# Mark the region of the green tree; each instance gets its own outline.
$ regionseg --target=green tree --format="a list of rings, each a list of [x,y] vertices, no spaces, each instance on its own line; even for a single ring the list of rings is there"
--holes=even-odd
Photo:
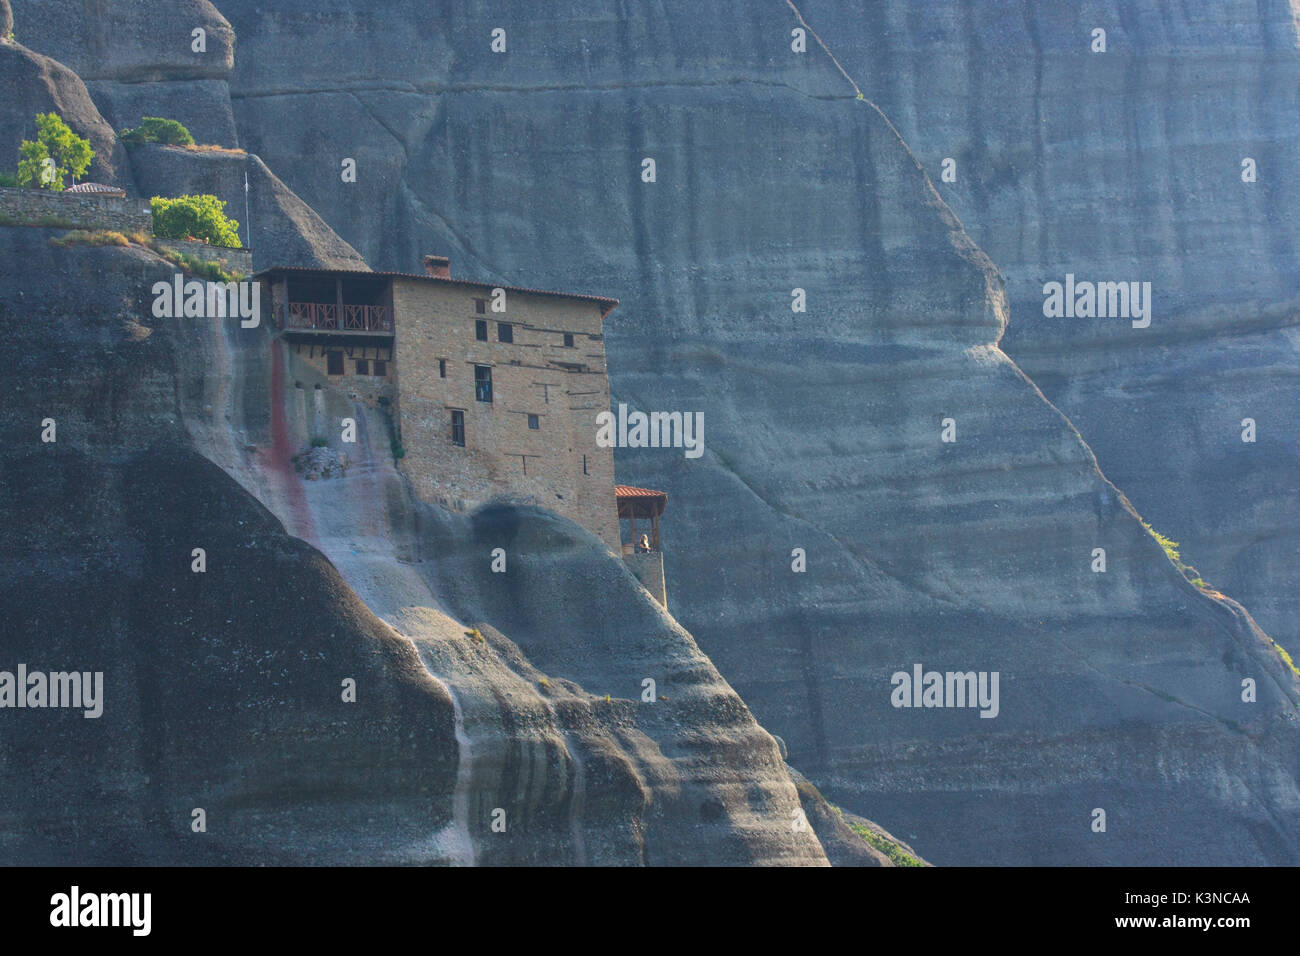
[[[83,175],[94,157],[94,152],[88,140],[75,134],[57,113],[36,114],[37,140],[23,140],[20,145],[20,159],[17,172],[17,180],[20,185],[36,184],[40,188],[60,191],[65,188],[64,178],[70,174],[74,183]]]
[[[224,214],[225,202],[212,195],[187,195],[173,198],[153,196],[151,203],[155,235],[162,238],[181,239],[195,238],[205,240],[214,245],[235,248],[242,248],[238,233],[239,223]]]
[[[142,117],[140,125],[136,128],[123,130],[120,136],[123,141],[130,144],[157,143],[180,146],[192,145],[196,142],[186,127],[177,121],[159,117]]]

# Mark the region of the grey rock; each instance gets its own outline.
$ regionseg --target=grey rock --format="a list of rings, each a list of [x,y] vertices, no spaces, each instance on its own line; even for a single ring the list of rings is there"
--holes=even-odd
[[[66,64],[85,80],[111,79],[126,82],[225,77],[233,61],[234,32],[213,5],[205,0],[108,0],[74,10],[59,0],[21,0],[14,14],[14,28],[20,40],[31,48]],[[205,52],[193,50],[195,29],[205,30]]]
[[[112,129],[97,110],[82,80],[64,65],[16,43],[0,43],[0,79],[7,96],[6,108],[0,118],[0,154],[3,165],[12,169],[19,157],[18,149],[22,140],[36,138],[35,114],[42,112],[56,111],[75,133],[88,139],[96,155],[83,179],[130,187],[125,155]]]
[[[112,80],[96,80],[88,82],[88,89],[103,113],[118,131],[137,126],[144,116],[158,116],[178,120],[189,130],[197,143],[231,147],[239,146],[229,95],[228,85],[224,78],[213,78],[141,83]]]
[[[1006,277],[1011,321],[1002,345],[1081,430],[1107,472],[1157,530],[1178,542],[1209,583],[1246,604],[1266,631],[1294,652],[1300,645],[1300,502],[1294,478],[1300,468],[1300,391],[1295,386],[1300,280],[1294,266],[1300,238],[1297,185],[1289,174],[1300,98],[1300,57],[1293,5],[1281,0],[1233,0],[1197,10],[1118,2],[1004,4],[992,16],[985,4],[957,0],[932,3],[923,19],[907,3],[799,3],[864,90],[885,109],[936,181],[943,157],[957,159],[957,180],[937,188]],[[1043,286],[1071,272],[1081,279],[1151,281],[1154,310],[1150,328],[1135,329],[1126,321],[1043,317]],[[1091,52],[1091,30],[1107,30],[1107,53]],[[1257,421],[1257,443],[1241,442],[1242,418]],[[1246,156],[1256,161],[1257,182],[1241,181]]]
[[[152,284],[171,275],[172,266],[140,247],[50,247],[47,230],[0,228],[0,314],[20,355],[2,382],[13,399],[0,414],[0,436],[15,453],[5,459],[1,513],[21,544],[0,553],[3,646],[13,662],[104,671],[105,712],[89,732],[80,713],[30,711],[0,741],[0,759],[14,774],[0,836],[15,858],[34,863],[132,863],[827,864],[815,834],[790,827],[800,800],[774,743],[686,633],[636,584],[620,559],[587,531],[546,511],[499,506],[458,516],[416,501],[389,456],[382,415],[333,390],[322,401],[357,415],[359,441],[346,475],[311,483],[294,476],[287,451],[303,440],[295,409],[302,374],[265,327],[242,331],[219,320],[155,319],[149,307]],[[511,551],[510,581],[487,571],[483,556],[498,543]],[[32,413],[57,419],[58,443],[48,448],[31,435]],[[654,704],[639,699],[641,677],[655,674],[666,693]],[[194,807],[206,810],[209,839],[193,839],[188,827]],[[192,548],[206,549],[206,572],[192,571]],[[341,695],[345,679],[356,680],[355,704]],[[496,811],[505,811],[505,832],[490,830]]]
[[[511,53],[488,53],[486,14],[446,25],[410,4],[365,16],[344,83],[298,82],[269,55],[238,57],[231,80],[240,132],[375,266],[408,269],[422,251],[449,252],[458,275],[612,293],[623,301],[605,326],[614,397],[646,410],[703,411],[708,453],[695,463],[669,451],[619,453],[619,479],[669,491],[664,555],[676,615],[815,784],[838,804],[905,834],[935,863],[1252,863],[1294,861],[1300,854],[1300,773],[1294,760],[1297,683],[1241,606],[1198,593],[1177,571],[1097,468],[1091,449],[995,345],[1023,308],[1007,308],[1003,280],[923,174],[938,146],[930,139],[915,153],[819,50],[791,54],[789,6],[755,9],[742,19],[686,3],[609,15],[577,2],[513,35]],[[1000,717],[890,707],[890,675],[917,662],[940,669],[1000,671],[1004,698]],[[880,87],[930,69],[925,57],[890,61],[879,16],[901,18],[922,36],[932,21],[891,5],[857,6],[830,18],[821,4],[822,33]],[[292,32],[308,50],[337,40],[342,4],[317,26],[314,6],[227,1],[221,8],[251,48]],[[936,29],[978,37],[994,71],[1007,58],[1036,62],[1004,27],[1018,6],[979,21],[970,5],[940,15]],[[1037,89],[1033,77],[1013,71],[971,94],[993,114]],[[337,187],[337,162],[303,163],[301,157],[364,151],[372,178],[354,193]],[[1095,234],[1067,216],[1028,209],[1020,218],[1081,247]],[[1076,114],[1063,67],[1058,90],[1038,100],[1068,123]],[[1087,827],[1097,805],[1124,821],[1119,837],[1101,841]],[[949,72],[927,115],[949,112],[960,78]],[[1042,179],[1041,191],[1073,203],[1069,179]],[[1243,677],[1263,687],[1258,704],[1240,702]],[[808,550],[808,574],[790,573],[792,548]],[[1108,549],[1107,574],[1089,571],[1092,548]],[[957,420],[957,444],[939,442],[942,418]],[[1113,100],[1137,67],[1108,74]],[[794,287],[809,292],[808,313],[790,313]],[[640,161],[656,158],[658,182],[640,182]],[[1023,167],[1049,175],[1030,151]],[[413,36],[431,53],[413,62]],[[1259,480],[1276,495],[1276,469]],[[1083,219],[1106,218],[1083,202]]]
[[[199,151],[151,144],[130,150],[138,188],[145,195],[175,196],[187,194],[211,194],[226,202],[225,213],[240,223],[240,237],[247,243],[250,228],[255,269],[280,264],[331,268],[368,269],[358,254],[269,170],[259,157],[239,151]],[[245,175],[249,183],[248,197],[251,219],[245,212]]]

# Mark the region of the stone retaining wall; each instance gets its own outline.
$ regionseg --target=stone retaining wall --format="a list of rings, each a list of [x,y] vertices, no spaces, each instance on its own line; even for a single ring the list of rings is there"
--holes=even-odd
[[[192,255],[204,261],[217,262],[228,271],[250,275],[253,271],[253,261],[251,249],[238,249],[212,245],[201,241],[187,240],[157,239],[155,244],[175,251]]]
[[[141,232],[152,236],[152,216],[149,200],[141,198],[107,196],[88,193],[72,193],[23,188],[0,187],[0,225],[55,226],[89,229],[107,229],[126,233]]]

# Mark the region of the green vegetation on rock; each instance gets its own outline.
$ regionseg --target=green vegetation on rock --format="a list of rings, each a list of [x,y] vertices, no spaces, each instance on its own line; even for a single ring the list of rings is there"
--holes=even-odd
[[[151,200],[155,236],[162,238],[185,240],[197,239],[228,248],[243,248],[238,235],[238,222],[227,217],[224,212],[226,203],[212,194],[188,195],[171,198],[156,196]]]
[[[156,143],[164,145],[186,146],[194,145],[195,141],[188,129],[178,121],[159,117],[142,117],[140,125],[134,128],[126,129],[121,132],[120,137],[123,142],[133,145]]]
[[[19,149],[20,155],[15,184],[59,191],[65,189],[64,178],[70,175],[75,183],[84,173],[95,156],[89,140],[74,133],[56,112],[36,114],[37,136],[35,140],[22,140]]]
[[[879,835],[863,824],[849,822],[848,826],[874,848],[883,854],[897,866],[910,867],[921,867],[925,865],[894,843]]]

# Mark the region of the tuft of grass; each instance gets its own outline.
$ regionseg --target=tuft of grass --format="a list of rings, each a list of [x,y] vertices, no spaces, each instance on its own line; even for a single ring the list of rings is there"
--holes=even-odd
[[[1186,566],[1181,559],[1178,543],[1156,532],[1148,521],[1143,520],[1142,525],[1147,531],[1162,547],[1171,561],[1182,571]]]
[[[1273,645],[1281,658],[1296,676],[1300,678],[1300,668],[1297,667],[1292,657],[1281,645],[1274,641]]]
[[[245,155],[246,151],[241,148],[229,148],[214,144],[185,144],[178,147],[182,149],[193,152],[213,152],[226,153],[238,155]]]
[[[923,864],[896,844],[876,833],[867,826],[850,822],[847,825],[870,845],[883,854],[898,867],[922,867]]]
[[[1169,559],[1185,579],[1199,590],[1212,596],[1219,595],[1218,591],[1201,577],[1196,568],[1182,559],[1179,543],[1161,534],[1154,529],[1149,522],[1141,520],[1142,527],[1160,544]]]
[[[465,635],[470,638],[476,643],[485,643],[486,639],[477,628],[472,628],[465,631]]]
[[[49,241],[49,245],[61,248],[80,245],[87,246],[128,246],[132,244],[129,238],[120,232],[109,230],[74,230],[59,237],[52,237]]]
[[[550,689],[550,684],[549,680],[545,677],[540,677],[537,681],[538,686],[543,689]]]
[[[171,249],[161,244],[150,241],[146,243],[160,256],[194,275],[211,281],[224,283],[242,280],[247,277],[243,273],[228,271],[221,266],[219,262],[208,261],[190,253]]]

